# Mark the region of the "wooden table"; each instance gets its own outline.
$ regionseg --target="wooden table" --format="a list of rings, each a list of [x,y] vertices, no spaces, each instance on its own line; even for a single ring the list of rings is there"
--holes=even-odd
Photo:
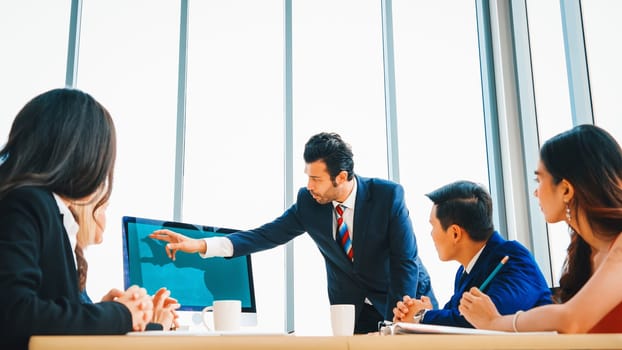
[[[366,335],[345,337],[307,336],[284,335],[280,336],[240,336],[162,335],[140,336],[35,336],[30,339],[30,350],[69,350],[73,349],[118,350],[128,349],[173,350],[216,349],[231,350],[238,349],[242,350],[256,349],[261,350],[284,349],[356,350],[399,349],[565,349],[622,349],[622,334],[590,335],[419,335],[376,336]]]

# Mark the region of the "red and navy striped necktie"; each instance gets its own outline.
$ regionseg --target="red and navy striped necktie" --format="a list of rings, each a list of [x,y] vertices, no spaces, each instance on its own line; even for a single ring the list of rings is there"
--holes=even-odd
[[[337,222],[337,234],[336,238],[338,242],[343,249],[346,254],[351,261],[353,260],[353,251],[349,231],[347,226],[343,218],[343,214],[346,207],[340,204],[335,207]]]

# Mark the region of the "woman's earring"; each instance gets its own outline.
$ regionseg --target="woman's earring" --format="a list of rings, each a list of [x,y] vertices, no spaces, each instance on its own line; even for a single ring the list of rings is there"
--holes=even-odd
[[[566,213],[566,220],[569,225],[571,222],[571,215],[570,208],[568,204],[569,203],[565,203],[566,207],[565,211]]]

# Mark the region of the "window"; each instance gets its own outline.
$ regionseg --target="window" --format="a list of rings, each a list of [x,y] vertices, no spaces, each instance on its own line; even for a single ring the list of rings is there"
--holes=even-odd
[[[126,215],[161,219],[172,218],[173,202],[177,77],[177,60],[179,29],[179,3],[163,0],[120,0],[100,1],[84,0],[83,5],[82,29],[77,83],[77,87],[91,94],[108,109],[114,120],[117,133],[117,156],[114,188],[107,214],[108,224],[103,243],[88,250],[89,260],[99,262],[90,264],[89,275],[98,277],[88,279],[88,286],[93,300],[97,300],[112,287],[123,287],[122,259],[110,259],[110,255],[121,257],[121,216]]]
[[[183,222],[249,229],[270,221],[283,213],[284,191],[284,1],[231,0],[227,1],[189,1],[183,213]],[[87,251],[92,275],[99,277],[89,279],[89,292],[95,301],[112,287],[122,287],[122,261],[108,258],[121,252],[121,215],[173,220],[176,145],[180,20],[180,2],[162,0],[83,0],[77,84],[108,108],[116,123],[118,143],[115,186],[108,211],[108,226],[103,244]],[[447,183],[464,179],[488,185],[487,156],[482,97],[475,1],[392,0],[392,4],[400,182],[404,187],[421,258],[432,276],[433,288],[441,305],[451,297],[457,262],[440,262],[430,236],[429,214],[432,204],[424,195]],[[321,131],[338,132],[353,148],[356,173],[368,177],[388,178],[381,3],[375,0],[292,0],[294,194],[307,183],[302,156],[304,145],[311,136]],[[0,44],[8,54],[0,55],[0,144],[4,143],[14,116],[27,100],[44,91],[64,86],[71,0],[0,2]],[[572,122],[559,1],[526,0],[539,142],[571,128]],[[615,0],[581,0],[595,122],[622,141],[620,94],[622,47],[616,35],[622,31],[622,2]],[[297,335],[331,335],[324,260],[313,241],[304,234],[294,242],[295,328]],[[283,330],[285,310],[284,254],[282,247],[252,255],[260,329]],[[554,283],[558,281],[569,240],[565,223],[548,225]]]
[[[405,188],[409,210],[417,239],[419,254],[431,274],[434,291],[441,306],[453,295],[453,283],[458,263],[440,262],[430,234],[429,214],[433,203],[424,195],[444,185],[459,180],[468,180],[480,183],[488,188],[487,164],[481,89],[475,2],[451,1],[451,5],[427,1],[395,0],[393,4],[398,127],[399,133],[400,179]]]
[[[583,18],[585,42],[589,69],[590,83],[595,123],[608,131],[617,139],[618,143],[622,143],[622,105],[619,101],[619,97],[622,96],[622,87],[620,83],[622,79],[622,68],[620,64],[622,60],[622,44],[618,38],[622,30],[622,23],[618,20],[622,14],[622,2],[613,0],[600,1],[584,0],[581,3]]]
[[[189,1],[187,112],[183,208],[185,221],[199,224],[246,229],[254,228],[272,220],[283,212],[284,183],[283,96],[283,2],[278,0],[264,1],[234,0],[228,1]],[[280,331],[284,322],[284,249],[280,247],[252,255],[257,305],[258,327]]]
[[[304,162],[302,157],[305,144],[311,136],[322,131],[338,133],[353,148],[355,167],[355,173],[368,177],[387,177],[386,147],[382,58],[382,31],[380,2],[371,0],[321,0],[307,1],[295,0],[292,7],[293,45],[293,64],[294,186],[296,195],[298,187],[306,186],[307,180],[304,173]],[[295,322],[297,334],[331,334],[330,323],[317,321],[330,319],[324,262],[314,242],[305,234],[295,240],[294,268],[295,274]]]
[[[560,4],[555,1],[547,1],[527,0],[527,6],[533,73],[534,87],[539,139],[541,144],[557,134],[572,128],[568,83],[562,28]],[[566,223],[556,223],[554,224],[547,224],[554,286],[557,286],[561,273],[563,262],[566,256],[566,249],[570,241]],[[536,169],[530,169],[532,174]]]
[[[37,95],[46,91],[64,86],[70,9],[70,0],[53,0],[44,2],[31,0],[23,1],[6,1],[0,2],[0,43],[3,53],[0,57],[0,95],[2,99],[0,106],[0,147],[5,144],[14,118],[22,107],[31,99]]]

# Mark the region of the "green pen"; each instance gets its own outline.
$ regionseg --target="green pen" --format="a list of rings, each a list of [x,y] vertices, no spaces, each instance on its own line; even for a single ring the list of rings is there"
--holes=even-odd
[[[492,279],[499,271],[508,260],[510,256],[505,256],[491,273],[487,278],[481,285],[479,288],[480,291],[483,291],[485,289]]]

